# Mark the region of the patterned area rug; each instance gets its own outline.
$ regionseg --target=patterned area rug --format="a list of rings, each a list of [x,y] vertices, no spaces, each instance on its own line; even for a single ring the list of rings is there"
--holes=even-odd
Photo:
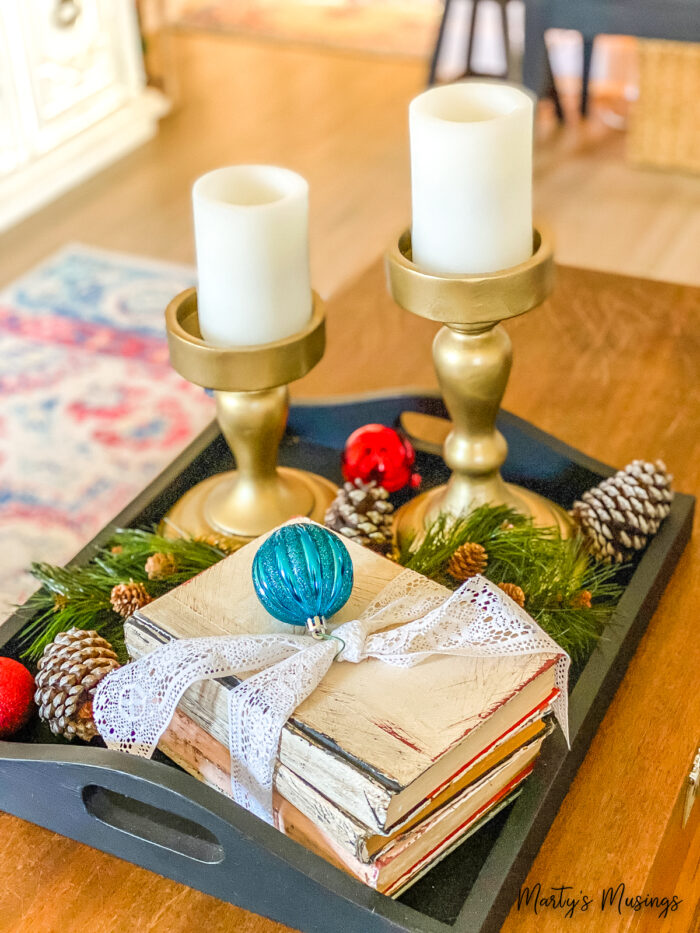
[[[429,55],[435,42],[442,9],[441,0],[352,0],[344,2],[306,2],[296,0],[240,0],[234,3],[223,0],[181,0],[176,18],[177,25],[190,28],[232,32],[260,37],[311,44],[356,51],[424,58]]]
[[[69,246],[0,293],[0,527],[0,613],[7,614],[36,587],[32,578],[22,571],[34,560],[64,563],[139,492],[213,418],[213,401],[200,389],[181,379],[169,366],[163,315],[168,300],[195,280],[192,269],[129,257],[81,246]]]

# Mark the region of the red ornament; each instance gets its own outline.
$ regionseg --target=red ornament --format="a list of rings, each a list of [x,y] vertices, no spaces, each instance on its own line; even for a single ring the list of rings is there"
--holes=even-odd
[[[30,718],[34,709],[34,697],[35,685],[34,678],[24,665],[10,658],[0,657],[0,738],[5,738],[17,732]]]
[[[358,478],[364,482],[375,481],[389,492],[397,491],[409,484],[414,488],[420,484],[421,477],[411,470],[415,460],[415,452],[408,440],[403,437],[394,429],[378,424],[369,424],[354,431],[347,439],[342,458],[342,472],[345,479],[351,481]]]

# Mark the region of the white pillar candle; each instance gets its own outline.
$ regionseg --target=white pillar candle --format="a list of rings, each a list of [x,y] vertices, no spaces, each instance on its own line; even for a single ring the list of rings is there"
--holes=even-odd
[[[308,184],[303,177],[287,169],[260,165],[238,165],[212,171],[199,178],[193,186],[194,226],[198,276],[198,315],[202,336],[209,343],[220,346],[236,346],[264,344],[285,338],[301,330],[310,319],[312,308],[308,237]]]
[[[412,246],[414,263],[435,274],[479,274],[502,270],[526,260],[532,254],[532,152],[533,98],[523,89],[494,81],[467,81],[428,90],[412,101],[409,110],[411,150],[412,200]]]

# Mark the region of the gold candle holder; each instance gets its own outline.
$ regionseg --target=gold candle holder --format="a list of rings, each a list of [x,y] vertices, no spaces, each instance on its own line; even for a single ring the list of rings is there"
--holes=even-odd
[[[198,320],[196,291],[192,287],[173,298],[166,310],[166,325],[172,366],[187,380],[214,391],[218,423],[236,461],[236,470],[214,475],[193,487],[173,506],[164,519],[164,529],[170,535],[184,533],[192,536],[221,535],[240,541],[248,540],[295,516],[305,516],[322,522],[326,509],[337,493],[337,486],[325,478],[302,470],[277,467],[278,448],[286,427],[289,401],[288,383],[301,378],[319,362],[325,350],[325,316],[320,298],[314,292],[312,317],[305,329],[285,339],[262,345],[223,348],[210,345],[202,339]]]
[[[500,322],[524,313],[542,303],[552,289],[554,268],[552,241],[543,230],[533,230],[533,254],[526,262],[502,271],[481,275],[444,275],[427,273],[412,262],[411,231],[405,231],[386,255],[388,286],[395,301],[407,311],[444,324],[433,342],[433,356],[439,384],[453,424],[443,448],[444,460],[453,473],[447,484],[420,494],[397,512],[396,529],[400,540],[419,533],[442,512],[459,518],[478,506],[506,504],[532,517],[536,525],[557,526],[565,536],[572,526],[566,512],[556,504],[533,492],[504,482],[499,471],[507,456],[507,443],[495,425],[512,363],[511,341]]]

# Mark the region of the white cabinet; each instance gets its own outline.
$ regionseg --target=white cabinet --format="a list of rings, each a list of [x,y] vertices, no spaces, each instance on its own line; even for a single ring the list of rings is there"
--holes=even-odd
[[[5,228],[150,137],[156,131],[158,118],[167,110],[166,98],[145,86],[139,32],[133,2],[125,0],[0,0],[0,229]]]

